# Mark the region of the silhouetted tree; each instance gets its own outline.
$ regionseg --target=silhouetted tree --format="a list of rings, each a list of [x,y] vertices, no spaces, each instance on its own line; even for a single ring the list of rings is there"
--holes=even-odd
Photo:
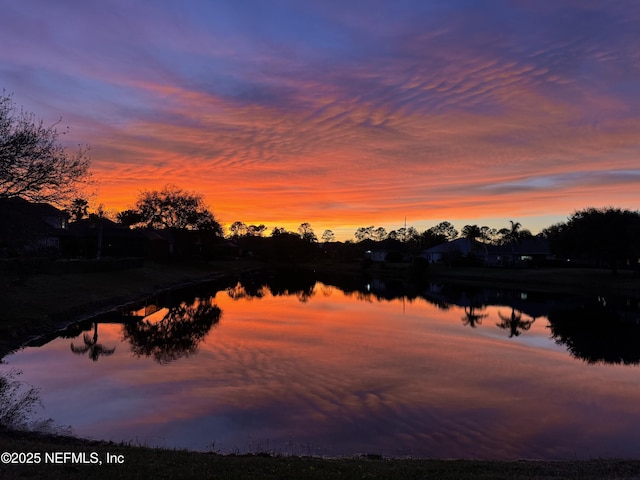
[[[166,315],[160,320],[156,322],[146,320],[125,325],[123,332],[124,339],[130,342],[132,351],[137,356],[149,356],[159,363],[163,364],[168,363],[182,357],[187,357],[195,353],[199,344],[206,336],[214,324],[218,323],[222,313],[221,309],[207,300],[198,299],[192,304],[183,303],[178,306],[171,307]]]
[[[371,238],[376,241],[382,241],[386,239],[387,237],[387,233],[385,228],[383,227],[378,227],[372,231]]]
[[[167,185],[160,191],[148,191],[141,194],[137,202],[135,211],[140,214],[141,221],[138,226],[157,229],[163,229],[167,228],[191,230],[207,230],[221,236],[223,232],[221,227],[204,203],[203,197],[199,194],[185,191],[174,186]]]
[[[330,230],[325,230],[322,235],[322,241],[326,243],[333,242],[335,239],[335,234]]]
[[[482,238],[484,241],[493,245],[496,245],[500,243],[500,235],[495,228],[491,228],[487,226],[481,226],[480,229],[482,234]]]
[[[523,331],[528,331],[536,319],[526,320],[522,320],[522,313],[516,313],[515,308],[512,307],[512,311],[510,316],[506,316],[499,312],[498,314],[502,321],[496,325],[500,328],[510,331],[509,337],[519,336]]]
[[[68,153],[66,148],[59,143],[59,133],[56,128],[59,122],[45,128],[42,120],[36,120],[34,115],[23,110],[17,111],[11,97],[3,92],[0,96],[0,198],[20,197],[31,201],[52,203],[61,205],[78,195],[78,187],[89,180],[89,161],[87,155],[88,147],[79,147],[75,154]]]
[[[483,239],[483,233],[481,229],[478,225],[465,225],[461,232],[461,236],[469,240],[470,242],[475,243],[479,239]]]
[[[102,356],[111,356],[115,351],[115,347],[111,348],[105,348],[102,344],[98,343],[98,323],[94,321],[94,333],[92,337],[85,333],[83,336],[84,345],[78,347],[71,343],[70,348],[73,353],[82,355],[87,353],[90,359],[95,362]]]
[[[499,231],[500,239],[499,243],[503,245],[511,245],[511,262],[514,266],[516,262],[516,247],[521,239],[532,236],[530,231],[522,228],[521,223],[510,220],[510,228],[504,228]]]
[[[589,363],[599,363],[635,365],[640,364],[640,324],[630,319],[637,318],[638,312],[637,304],[634,311],[625,312],[621,305],[616,305],[616,300],[605,301],[601,296],[598,300],[586,301],[574,307],[560,306],[550,312],[548,316],[550,331],[557,344],[565,345],[572,355]],[[624,307],[629,308],[630,305],[625,302]]]
[[[462,237],[466,238],[470,242],[471,248],[471,252],[475,255],[481,247],[479,240],[484,240],[484,233],[488,227],[479,227],[476,225],[465,225],[461,232]]]
[[[89,215],[89,220],[96,228],[97,236],[97,240],[96,259],[100,261],[102,253],[103,237],[103,233],[104,221],[106,218],[106,213],[102,204],[98,208],[96,212]]]
[[[119,223],[128,227],[132,227],[139,224],[143,224],[143,219],[142,214],[138,211],[133,209],[129,209],[118,213],[116,217]]]
[[[372,236],[374,228],[374,226],[370,226],[368,227],[359,227],[354,234],[355,236],[356,241],[360,242],[364,240],[370,239]]]
[[[298,226],[298,231],[302,239],[308,242],[317,242],[317,238],[310,224],[306,222]]]
[[[67,211],[70,215],[71,221],[77,222],[88,216],[88,201],[83,198],[75,198],[71,203],[67,209]]]
[[[489,315],[486,313],[480,313],[476,312],[476,306],[472,305],[464,308],[465,315],[462,319],[463,321],[463,325],[468,325],[473,328],[482,323],[482,319],[487,317]]]
[[[273,228],[271,234],[272,237],[278,237],[276,236],[291,234],[291,232],[289,232],[283,227],[277,227],[277,226]]]
[[[447,241],[447,237],[445,235],[436,232],[432,229],[428,229],[420,234],[419,241],[420,247],[424,249],[439,245]]]
[[[543,231],[543,235],[549,239],[552,250],[559,255],[574,258],[593,259],[597,264],[604,263],[610,266],[612,273],[616,273],[619,266],[628,264],[637,268],[640,255],[640,212],[610,208],[604,209],[589,208],[573,213],[567,222],[553,225]]]
[[[232,237],[237,239],[239,237],[247,234],[248,229],[246,224],[240,221],[235,221],[237,222],[232,223],[229,229]]]
[[[501,237],[501,243],[507,245],[514,245],[524,238],[532,237],[532,235],[530,231],[526,229],[522,229],[521,223],[510,220],[510,228],[503,228],[498,232]]]
[[[449,221],[444,221],[429,229],[433,235],[437,235],[441,236],[450,241],[458,237],[458,232],[455,228]]]
[[[266,226],[262,224],[258,225],[249,225],[247,228],[247,235],[259,237],[262,237],[264,232],[268,229]]]

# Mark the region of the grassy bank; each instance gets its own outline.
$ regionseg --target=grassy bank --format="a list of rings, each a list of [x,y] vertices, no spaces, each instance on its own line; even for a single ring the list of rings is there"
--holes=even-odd
[[[427,478],[448,479],[582,479],[637,479],[640,475],[640,461],[606,460],[557,462],[545,461],[520,461],[502,462],[466,460],[387,459],[372,457],[330,459],[260,455],[221,455],[172,450],[164,450],[88,441],[64,437],[51,437],[5,432],[0,434],[0,452],[40,453],[41,463],[28,465],[0,464],[0,478],[65,478],[72,479],[91,478],[96,480],[124,478],[223,479],[363,479],[423,479]],[[45,458],[45,452],[73,452],[84,453],[87,460],[95,459],[103,464],[74,464],[68,459],[66,464],[53,464]],[[106,463],[107,454],[124,463]],[[58,461],[63,461],[59,453]]]
[[[637,297],[640,293],[640,275],[628,270],[619,271],[615,276],[607,269],[565,268],[525,268],[521,269],[468,267],[450,268],[438,265],[431,268],[429,275],[431,279],[444,282],[448,281],[465,284],[492,286],[498,288],[520,288],[530,291],[557,293],[584,294],[610,294],[627,295]]]
[[[621,270],[614,276],[609,269],[575,268],[512,268],[490,267],[448,267],[444,265],[430,265],[420,274],[421,281],[440,283],[453,283],[465,285],[512,289],[516,288],[531,291],[554,293],[581,294],[615,294],[636,297],[640,296],[640,273],[629,270]],[[379,278],[412,279],[415,271],[410,263],[375,263],[364,269],[361,263],[355,263],[314,264],[313,268],[329,274],[334,273],[345,275],[366,275]]]

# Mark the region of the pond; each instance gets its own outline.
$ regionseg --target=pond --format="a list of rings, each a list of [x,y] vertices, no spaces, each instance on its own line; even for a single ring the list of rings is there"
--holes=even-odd
[[[578,459],[598,457],[640,458],[640,319],[637,299],[567,298],[523,292],[465,288],[425,283],[418,287],[374,281],[318,279],[311,274],[265,275],[254,275],[225,284],[219,282],[173,292],[72,326],[54,338],[45,338],[3,359],[0,372],[21,371],[20,381],[37,388],[44,407],[42,415],[84,437],[223,453],[268,452],[279,454],[345,456],[365,453],[396,457],[513,459]]]

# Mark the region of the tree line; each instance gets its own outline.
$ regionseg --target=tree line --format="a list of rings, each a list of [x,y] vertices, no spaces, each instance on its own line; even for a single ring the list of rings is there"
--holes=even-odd
[[[87,146],[80,146],[72,153],[58,141],[67,131],[58,132],[59,121],[48,127],[32,114],[16,107],[11,96],[3,92],[0,96],[0,199],[19,198],[35,202],[46,202],[65,208],[73,222],[89,218],[98,222],[109,215],[101,205],[90,214],[88,199],[80,193],[91,183],[90,163]],[[115,214],[115,221],[129,228],[206,231],[218,238],[226,237],[234,240],[271,237],[291,249],[297,239],[308,245],[337,243],[333,231],[325,230],[319,239],[309,222],[302,222],[295,233],[280,227],[272,227],[270,234],[264,224],[248,225],[240,221],[233,221],[226,236],[221,224],[207,206],[202,195],[167,184],[162,190],[142,192],[133,207]],[[605,208],[588,208],[572,213],[566,221],[545,228],[538,236],[548,240],[554,253],[566,257],[592,257],[598,262],[611,265],[614,270],[621,266],[630,265],[637,269],[640,256],[640,212],[609,207]],[[501,245],[512,245],[533,235],[518,222],[511,220],[509,226],[501,229],[465,224],[460,233],[450,222],[444,221],[422,232],[411,226],[389,231],[382,227],[369,226],[358,228],[354,233],[355,242],[396,242],[410,249],[426,248],[458,238],[465,238],[474,244]]]

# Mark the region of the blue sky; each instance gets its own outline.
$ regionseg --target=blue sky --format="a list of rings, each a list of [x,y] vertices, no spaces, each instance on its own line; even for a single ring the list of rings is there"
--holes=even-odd
[[[118,211],[132,205],[140,192],[170,184],[202,193],[216,215],[227,225],[237,220],[291,228],[308,221],[319,232],[329,227],[346,239],[360,226],[401,227],[405,216],[419,230],[448,219],[460,229],[469,222],[501,228],[512,218],[535,231],[587,206],[614,206],[639,210],[640,146],[640,6],[637,2],[545,1],[334,1],[104,2],[23,0],[3,3],[0,21],[0,87],[13,94],[13,101],[51,124],[61,117],[70,130],[64,142],[90,144],[93,169],[99,184],[93,202]]]

